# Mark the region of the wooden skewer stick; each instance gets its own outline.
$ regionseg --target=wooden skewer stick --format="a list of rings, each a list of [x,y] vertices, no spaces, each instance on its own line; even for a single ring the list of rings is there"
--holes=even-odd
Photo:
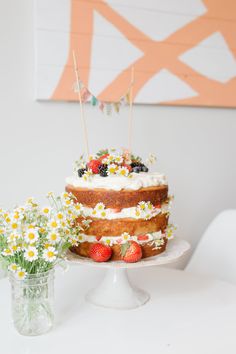
[[[87,159],[89,156],[89,151],[88,136],[86,123],[84,113],[84,109],[82,100],[81,95],[80,81],[79,77],[77,59],[74,50],[73,51],[73,57],[75,76],[76,76],[77,90],[80,106],[80,114],[83,131],[85,148],[87,156]]]
[[[130,87],[129,104],[129,124],[128,131],[129,137],[128,135],[129,143],[129,151],[131,155],[132,149],[132,139],[133,131],[132,133],[133,127],[133,95],[134,77],[134,68],[132,65],[131,72],[131,82]]]

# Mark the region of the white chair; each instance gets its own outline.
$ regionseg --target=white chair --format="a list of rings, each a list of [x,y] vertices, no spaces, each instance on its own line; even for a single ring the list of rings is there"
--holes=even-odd
[[[194,253],[185,269],[186,271],[213,276],[226,281],[236,283],[236,210],[225,210],[218,215],[210,224],[203,235]]]

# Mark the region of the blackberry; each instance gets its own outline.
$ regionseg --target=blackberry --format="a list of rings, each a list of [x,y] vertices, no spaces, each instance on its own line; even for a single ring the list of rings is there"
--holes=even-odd
[[[132,168],[132,172],[136,173],[140,173],[142,170],[140,166],[136,166]]]
[[[82,177],[87,170],[86,168],[82,168],[78,170],[78,176],[81,177]]]
[[[148,166],[147,168],[144,164],[142,167],[142,172],[148,172],[149,171]]]
[[[107,171],[108,167],[107,164],[101,164],[98,168],[100,176],[105,177],[108,175]]]
[[[132,162],[130,165],[132,168],[137,167],[141,164],[137,162]]]

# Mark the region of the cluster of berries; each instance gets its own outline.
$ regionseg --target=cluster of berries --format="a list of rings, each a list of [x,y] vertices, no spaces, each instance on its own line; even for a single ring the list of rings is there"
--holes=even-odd
[[[116,158],[121,160],[121,162],[117,162],[112,160],[112,155],[108,154],[104,154],[104,155],[98,157],[91,160],[87,163],[85,168],[82,168],[78,169],[78,176],[81,177],[89,170],[94,174],[98,174],[103,177],[107,177],[109,174],[114,173],[114,167],[118,168],[118,167],[122,169],[121,175],[126,175],[132,173],[148,172],[148,168],[142,163],[131,159],[129,163],[127,163],[123,157],[124,156],[119,156]]]
[[[134,263],[139,261],[142,257],[142,251],[141,247],[137,242],[133,241],[129,241],[124,244],[121,245],[121,250],[122,260],[126,262],[127,263]],[[100,243],[94,243],[91,247],[89,253],[90,258],[94,260],[96,262],[105,262],[109,260],[112,256],[112,249],[110,246]]]

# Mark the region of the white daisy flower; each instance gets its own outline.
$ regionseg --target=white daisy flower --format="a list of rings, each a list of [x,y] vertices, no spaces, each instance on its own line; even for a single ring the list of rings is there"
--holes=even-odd
[[[33,229],[29,229],[26,233],[25,237],[24,237],[26,242],[30,244],[32,244],[36,242],[38,240],[39,236],[38,231],[36,231],[36,230],[32,228]]]
[[[16,278],[20,280],[24,280],[26,278],[27,274],[27,272],[23,269],[19,269],[16,273]]]
[[[36,247],[30,246],[26,249],[25,248],[24,257],[25,259],[30,262],[34,261],[38,259],[38,249],[37,251]]]
[[[12,233],[8,235],[7,239],[8,243],[16,244],[17,241],[20,237],[18,234]]]
[[[47,239],[52,243],[50,244],[55,244],[60,242],[61,240],[61,239],[60,235],[56,232],[50,232],[47,237]]]
[[[80,237],[75,236],[76,235],[71,235],[68,240],[71,245],[74,246],[78,246],[79,242],[82,242],[82,237],[78,236]],[[79,239],[80,238],[80,241]]]
[[[139,202],[137,207],[141,210],[145,210],[147,206],[146,202],[142,201],[140,202]]]
[[[74,206],[75,210],[78,212],[82,212],[83,210],[84,209],[82,204],[80,203],[76,203]]]
[[[80,242],[84,242],[85,238],[84,235],[80,234],[79,236],[78,234],[78,241]]]
[[[52,229],[57,229],[59,226],[58,220],[57,222],[55,219],[51,219],[48,224],[48,227]]]
[[[108,156],[102,160],[103,165],[104,164],[108,164],[108,165],[112,163],[113,161],[114,163],[115,157],[114,155],[110,155]]]
[[[82,177],[84,181],[88,181],[93,174],[91,169],[89,169],[86,171],[85,172]]]
[[[13,263],[8,266],[8,270],[14,273],[16,273],[17,270],[19,270],[19,268],[16,263]]]
[[[103,211],[105,209],[105,205],[101,202],[99,203],[97,203],[94,209],[97,211]]]
[[[120,166],[117,171],[116,173],[121,176],[127,177],[129,174],[129,170],[124,166]]]
[[[48,262],[50,263],[55,261],[56,259],[57,253],[58,253],[55,248],[56,247],[50,247],[46,248],[43,252],[43,259]]]
[[[12,256],[14,253],[12,249],[10,248],[5,248],[2,252],[1,254],[4,256]]]
[[[130,233],[124,232],[121,236],[123,241],[127,241],[132,237],[128,234]]]
[[[116,156],[115,157],[114,161],[118,164],[122,164],[124,160],[122,156],[118,155]]]
[[[112,163],[113,164],[108,165],[108,170],[107,171],[108,175],[110,175],[115,174],[118,168],[118,166],[117,165]]]
[[[43,215],[48,216],[49,216],[51,209],[51,207],[45,206],[47,207],[43,207],[42,210],[41,209]]]
[[[105,217],[106,219],[107,214],[105,210],[102,210],[99,214],[100,217],[104,219]]]
[[[60,212],[58,212],[56,216],[57,219],[61,222],[63,219],[64,221],[64,215]]]
[[[12,222],[11,222],[10,226],[12,230],[17,230],[19,228],[19,224],[16,220]]]

